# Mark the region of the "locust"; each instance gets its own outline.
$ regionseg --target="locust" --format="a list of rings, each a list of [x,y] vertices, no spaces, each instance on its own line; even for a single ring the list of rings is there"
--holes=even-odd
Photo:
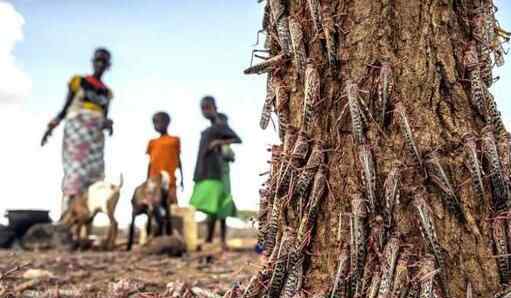
[[[416,192],[413,202],[413,204],[417,211],[419,216],[420,222],[420,226],[424,240],[425,240],[429,251],[432,253],[435,258],[438,267],[441,272],[441,277],[440,279],[443,291],[445,296],[449,296],[447,284],[447,279],[448,280],[446,271],[445,261],[442,248],[439,243],[431,211],[425,199],[426,192],[421,188],[420,190]]]
[[[290,46],[291,41],[289,29],[289,25],[287,13],[287,9],[285,1],[281,0],[269,0],[269,3],[271,11],[271,15],[273,16],[273,20],[276,27],[279,40],[279,43],[283,53],[286,55],[290,55],[291,51]]]
[[[269,183],[269,198],[271,199],[274,194],[276,190],[278,180],[279,176],[279,170],[281,167],[282,162],[283,158],[283,146],[281,145],[273,145],[271,148],[270,176]]]
[[[393,217],[393,212],[394,208],[399,201],[400,195],[400,162],[394,162],[390,171],[384,183],[384,199],[385,207],[383,212],[384,216],[385,227],[388,233],[392,227]]]
[[[380,113],[378,117],[378,122],[382,128],[383,126],[384,128],[387,111],[387,108],[390,102],[390,100],[394,88],[394,84],[392,66],[390,62],[384,61],[381,66],[381,68],[378,79],[378,97],[380,108]]]
[[[272,194],[264,193],[264,189],[261,193],[260,203],[258,212],[257,216],[258,222],[258,228],[257,233],[258,243],[260,246],[264,246],[264,240],[266,233],[267,224],[269,212],[269,199],[268,197]]]
[[[290,17],[289,20],[289,26],[294,63],[299,75],[303,78],[305,74],[305,69],[307,61],[307,55],[305,47],[303,32],[302,27],[300,23],[296,18]]]
[[[322,24],[323,24],[321,12],[322,11],[321,7],[320,0],[307,0],[307,1],[309,8],[312,21],[313,21],[314,31],[316,35],[319,35],[322,30]]]
[[[368,237],[367,226],[368,210],[365,202],[360,194],[355,194],[351,201],[352,207],[352,213],[350,229],[351,229],[351,267],[351,293],[356,297],[360,297],[362,294],[362,281],[364,270],[364,266],[367,255],[367,243]]]
[[[281,298],[295,298],[295,295],[300,291],[302,283],[303,275],[303,267],[304,257],[301,252],[293,251],[290,258],[290,263],[288,273],[282,291]]]
[[[269,3],[267,3],[264,8],[263,18],[262,22],[261,29],[258,33],[260,32],[267,31],[271,24],[271,9]],[[259,39],[257,39],[256,46],[259,42]]]
[[[495,14],[495,7],[491,1],[487,1],[483,8],[484,12],[485,26],[485,30],[487,34],[487,42],[493,50],[494,57],[495,63],[499,67],[504,65],[505,61],[504,58],[505,52],[502,45],[501,37],[508,41],[510,36],[510,33],[503,30],[499,25],[496,19]]]
[[[269,221],[266,228],[266,233],[264,241],[264,248],[267,256],[271,254],[275,248],[281,215],[282,208],[284,199],[282,198],[276,198],[273,203],[272,207]]]
[[[482,131],[482,147],[485,157],[488,162],[490,175],[490,180],[492,187],[493,206],[495,210],[500,211],[509,207],[509,186],[504,178],[503,172],[499,156],[493,131],[491,126],[486,126]]]
[[[484,204],[484,189],[482,169],[480,165],[477,153],[477,149],[476,140],[474,135],[470,133],[465,133],[462,138],[463,140],[466,157],[465,161],[466,165],[469,170],[471,177],[473,191],[477,198],[480,204]]]
[[[290,182],[293,175],[296,169],[301,166],[309,150],[310,145],[307,137],[303,131],[301,131],[298,136],[298,138],[294,145],[293,151],[289,157],[289,163],[281,163],[280,175],[277,190],[277,195],[286,195],[290,187]]]
[[[435,263],[435,258],[431,256],[426,256],[420,264],[420,268],[419,275],[421,278],[421,283],[420,298],[434,298],[434,278],[436,274],[435,271],[436,268]]]
[[[357,145],[364,144],[365,142],[364,127],[362,118],[362,114],[358,99],[359,94],[359,90],[357,84],[352,82],[351,80],[347,80],[345,90],[348,100],[348,104],[351,116],[352,122],[352,132]]]
[[[406,254],[402,254],[397,263],[395,270],[393,285],[392,293],[391,298],[406,298],[408,293],[409,285],[409,279],[408,260]]]
[[[365,188],[365,194],[369,201],[369,207],[370,213],[374,213],[376,209],[376,174],[373,155],[370,147],[366,144],[362,144],[359,148],[359,158],[360,166],[362,170],[363,183]]]
[[[506,289],[496,294],[494,298],[511,298],[511,288],[506,288]]]
[[[472,31],[475,38],[478,42],[477,46],[480,64],[480,70],[481,78],[488,87],[493,83],[492,66],[491,55],[489,47],[489,38],[487,33],[488,31],[485,25],[486,15],[484,12],[482,16],[481,14],[476,14],[473,20],[473,29]]]
[[[224,294],[223,298],[239,298],[243,294],[241,289],[240,286],[239,282],[235,282],[233,286]]]
[[[289,93],[286,87],[280,83],[275,86],[276,101],[275,99],[276,110],[278,115],[279,125],[279,134],[281,141],[285,141],[285,136],[288,130],[290,124],[289,115],[289,110],[288,106],[289,102]]]
[[[304,204],[308,194],[309,187],[312,183],[317,170],[321,165],[325,163],[324,144],[320,141],[314,145],[310,156],[297,181],[293,192],[292,197],[298,200],[300,204]]]
[[[306,134],[310,136],[313,122],[315,117],[316,116],[314,112],[320,100],[321,95],[320,92],[320,77],[319,73],[313,63],[310,60],[307,64],[305,72],[304,100],[303,107],[303,114],[302,127]]]
[[[266,267],[261,270],[254,275],[250,280],[241,297],[244,298],[259,298],[263,292],[264,288],[264,285],[270,280],[271,276],[271,272],[268,267]]]
[[[510,261],[508,255],[509,254],[508,245],[507,233],[508,229],[507,224],[507,220],[499,216],[492,221],[492,230],[494,243],[496,252],[498,256],[497,259],[497,263],[502,283],[507,284],[511,277],[511,266]]]
[[[400,245],[398,237],[392,237],[388,242],[384,250],[383,258],[381,282],[379,288],[378,294],[377,298],[390,298],[392,293],[394,278],[394,274],[396,267],[399,253]]]
[[[372,249],[378,256],[381,256],[383,252],[386,240],[385,237],[384,219],[380,215],[376,215],[369,225],[371,227],[368,242],[368,247]]]
[[[288,260],[291,247],[295,240],[296,235],[293,230],[289,228],[284,231],[275,261],[273,272],[268,291],[268,297],[280,297],[280,293],[284,284],[284,283],[288,268]]]
[[[486,120],[485,101],[485,96],[481,79],[480,64],[475,44],[471,44],[465,54],[465,65],[469,73],[469,78],[471,90],[471,102],[481,116]]]
[[[381,273],[378,271],[377,271],[373,274],[370,285],[367,291],[367,298],[377,298],[379,293],[380,285],[381,287],[382,278]]]
[[[324,6],[322,10],[323,12],[323,18],[322,27],[324,34],[326,44],[327,54],[327,58],[329,65],[331,69],[334,74],[337,72],[336,67],[338,65],[337,52],[338,47],[337,42],[335,26],[335,23],[330,10],[331,8],[328,2],[324,2]]]
[[[279,167],[278,172],[275,176],[276,181],[275,184],[275,190],[271,194],[274,198],[271,205],[271,209],[269,219],[265,229],[264,246],[267,255],[272,253],[274,249],[277,236],[278,232],[279,223],[285,199],[284,195],[280,195],[279,192],[285,193],[285,191],[278,191],[281,189],[287,190],[289,187],[289,182],[290,178],[287,175],[286,170],[289,166],[283,159],[283,154],[278,151],[275,153],[278,154],[280,161],[278,165]],[[276,165],[271,166],[276,168]]]
[[[473,288],[471,283],[469,282],[468,281],[466,288],[466,294],[465,298],[471,298],[475,297],[473,295]]]
[[[501,113],[498,111],[497,107],[496,102],[493,95],[489,92],[489,90],[485,88],[484,90],[485,94],[486,103],[487,117],[487,124],[493,126],[497,135],[502,135],[500,134],[506,133],[506,130],[503,122],[501,117]]]
[[[262,111],[259,124],[261,129],[266,129],[270,121],[273,104],[275,100],[276,96],[271,73],[268,73],[267,82],[267,88],[265,100],[264,102]]]
[[[315,224],[317,217],[319,213],[319,209],[321,200],[326,192],[327,188],[327,180],[326,167],[323,165],[318,168],[318,170],[314,178],[310,198],[308,213],[309,223],[311,227]]]
[[[412,156],[415,162],[422,168],[424,168],[423,162],[422,158],[415,141],[408,119],[406,115],[406,111],[403,105],[398,101],[395,108],[395,113],[396,111],[401,133],[404,138],[406,147]]]
[[[298,137],[298,131],[295,127],[290,125],[287,129],[286,135],[284,140],[283,145],[282,151],[286,153],[286,154],[290,152],[293,148],[295,144]]]
[[[289,20],[287,16],[282,16],[276,21],[277,33],[279,38],[279,42],[282,50],[285,55],[290,57],[291,53],[291,39],[289,27]]]
[[[318,169],[314,177],[314,179],[308,204],[308,209],[305,213],[305,215],[302,219],[299,228],[297,238],[297,243],[303,247],[305,247],[306,238],[312,229],[316,221],[319,211],[320,204],[321,200],[326,192],[327,182],[326,170],[324,164],[318,168]]]
[[[271,57],[264,61],[250,67],[244,70],[244,74],[258,74],[267,73],[272,71],[279,66],[283,65],[288,59],[286,55],[282,53],[275,56]]]
[[[509,179],[511,178],[511,135],[507,131],[497,136],[497,149],[499,153],[504,176],[506,183],[509,183]]]
[[[381,279],[380,265],[376,257],[368,252],[365,263],[363,272],[363,276],[361,282],[361,289],[362,296],[353,296],[356,297],[366,297],[369,291],[372,284],[375,280],[375,275],[379,275],[378,278],[378,283]],[[369,222],[368,226],[370,227],[371,225]],[[376,290],[376,295],[377,293],[378,287]]]
[[[420,283],[416,281],[412,281],[407,293],[406,298],[419,298],[420,292]]]
[[[443,198],[448,210],[462,223],[466,223],[466,220],[463,209],[452,185],[442,165],[439,157],[436,151],[434,151],[427,155],[426,163],[426,167],[428,170],[428,175],[432,182],[441,190]]]
[[[332,287],[331,293],[329,298],[346,298],[348,293],[347,289],[348,285],[347,283],[349,278],[350,262],[350,258],[349,249],[347,245],[343,245],[339,258],[336,272]]]
[[[505,61],[504,56],[506,55],[506,51],[504,50],[500,36],[496,36],[492,43],[492,46],[494,50],[494,56],[495,64],[500,67],[504,65]],[[507,33],[506,39],[509,40],[509,33]]]

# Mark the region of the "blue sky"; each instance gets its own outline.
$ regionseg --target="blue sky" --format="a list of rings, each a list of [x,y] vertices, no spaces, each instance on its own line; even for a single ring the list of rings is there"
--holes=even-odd
[[[266,169],[267,152],[263,149],[277,138],[273,131],[259,131],[258,119],[264,95],[264,77],[248,77],[241,74],[250,61],[250,54],[262,16],[262,6],[255,0],[200,0],[188,1],[154,0],[150,1],[114,0],[69,1],[59,0],[17,0],[6,2],[0,1],[0,36],[8,36],[7,42],[0,41],[0,75],[21,83],[11,85],[14,90],[10,93],[0,88],[0,133],[5,138],[0,152],[0,178],[3,182],[1,210],[13,208],[43,208],[53,210],[57,214],[60,197],[60,181],[62,174],[60,161],[61,129],[56,132],[47,147],[40,149],[38,143],[46,124],[61,108],[66,90],[66,83],[73,74],[89,74],[92,50],[98,46],[107,46],[113,52],[113,68],[105,79],[114,91],[115,97],[112,107],[112,116],[116,124],[116,135],[107,142],[107,176],[116,182],[120,172],[124,173],[127,182],[117,213],[120,220],[125,223],[129,216],[129,201],[133,188],[145,178],[147,162],[144,152],[148,140],[154,136],[150,121],[152,113],[158,110],[168,110],[174,120],[170,131],[182,137],[186,189],[180,196],[180,204],[186,204],[193,186],[191,179],[200,132],[208,124],[200,117],[198,102],[203,95],[211,94],[218,98],[219,109],[230,115],[232,127],[243,137],[244,145],[234,147],[238,158],[232,170],[233,190],[238,206],[255,210],[261,179],[258,175]],[[511,63],[507,64],[496,73],[502,77],[493,90],[506,122],[511,123],[511,105],[506,98],[511,85]],[[499,18],[504,28],[511,29],[511,5],[501,0],[495,2],[500,7]],[[23,21],[3,17],[1,7],[10,2]],[[8,49],[8,60],[2,60],[3,49]],[[2,73],[2,69],[14,69],[11,73]]]
[[[144,154],[147,141],[154,136],[151,124],[151,114],[158,110],[167,110],[173,118],[171,132],[182,137],[186,189],[180,196],[180,204],[187,204],[193,185],[191,179],[201,130],[208,125],[200,116],[199,100],[205,93],[217,97],[219,108],[230,116],[231,125],[242,137],[244,145],[234,147],[238,158],[232,169],[233,190],[239,208],[255,209],[260,181],[259,173],[265,171],[267,155],[264,147],[274,141],[275,135],[272,131],[262,132],[258,129],[259,110],[264,96],[264,77],[245,77],[241,71],[249,64],[251,51],[261,19],[262,7],[255,1],[170,1],[163,0],[153,1],[21,1],[10,1],[24,19],[24,39],[16,44],[14,54],[17,64],[31,79],[30,95],[19,100],[12,112],[25,119],[23,126],[10,133],[16,140],[12,145],[13,154],[4,161],[13,166],[15,175],[4,174],[12,181],[10,192],[14,193],[21,179],[35,179],[29,191],[19,195],[19,199],[2,203],[0,209],[37,207],[57,210],[60,192],[61,167],[60,163],[61,129],[53,136],[48,147],[39,149],[38,142],[48,120],[56,114],[62,105],[66,90],[66,83],[73,74],[87,74],[90,69],[90,57],[94,47],[107,46],[113,52],[113,68],[104,79],[114,91],[115,98],[112,104],[112,116],[116,124],[116,135],[107,142],[107,176],[116,182],[120,171],[124,173],[127,182],[118,211],[119,218],[125,222],[129,216],[129,202],[133,188],[144,180],[148,162]],[[26,160],[14,162],[12,155],[20,150],[27,156]],[[23,177],[23,171],[31,171],[30,177]],[[31,167],[22,171],[19,164]]]

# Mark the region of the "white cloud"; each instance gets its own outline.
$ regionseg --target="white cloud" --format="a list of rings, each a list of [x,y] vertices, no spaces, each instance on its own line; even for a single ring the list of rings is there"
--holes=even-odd
[[[23,39],[23,33],[24,17],[9,3],[0,1],[0,83],[0,103],[14,103],[19,102],[24,98],[29,95],[31,88],[31,81],[27,74],[24,73],[16,63],[13,51],[16,43]]]

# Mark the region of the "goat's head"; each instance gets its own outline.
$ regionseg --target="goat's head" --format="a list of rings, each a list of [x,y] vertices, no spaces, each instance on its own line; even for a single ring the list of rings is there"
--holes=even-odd
[[[160,202],[161,198],[161,176],[155,176],[149,178],[146,183],[144,191],[144,200],[148,205],[152,205]]]
[[[78,197],[73,199],[69,202],[69,206],[68,208],[61,217],[59,221],[62,224],[66,226],[71,226],[76,224],[87,219],[89,215],[89,211],[86,204],[87,200],[87,196],[82,194]]]

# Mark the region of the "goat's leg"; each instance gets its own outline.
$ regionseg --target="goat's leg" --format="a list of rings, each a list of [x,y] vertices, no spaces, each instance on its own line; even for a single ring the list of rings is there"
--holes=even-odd
[[[110,224],[107,241],[107,248],[108,250],[112,250],[114,249],[118,231],[118,224],[116,220],[114,215],[116,206],[118,201],[118,196],[116,197],[114,196],[108,201],[107,206],[107,215],[109,219],[110,223]]]
[[[156,236],[158,237],[163,235],[164,218],[162,218],[159,208],[155,208],[154,211],[154,216],[157,223],[157,229]]]
[[[134,211],[132,214],[132,218],[129,230],[128,240],[127,249],[129,251],[131,250],[133,243],[134,234],[135,222],[136,215]]]
[[[110,226],[108,236],[109,236],[107,244],[107,248],[108,250],[112,250],[114,249],[117,236],[118,232],[118,224],[116,220],[113,215],[114,214],[110,214],[109,217],[110,222]]]
[[[151,210],[150,209],[147,213],[147,218],[146,229],[147,235],[150,239],[152,236],[152,223],[153,217],[152,215],[153,211]]]
[[[166,225],[166,233],[168,236],[172,235],[173,230],[172,221],[171,205],[169,201],[165,206]]]
[[[76,225],[76,236],[77,242],[81,250],[84,250],[86,247],[86,242],[82,236],[82,232],[85,228],[85,227],[84,223],[81,223],[81,222]]]

